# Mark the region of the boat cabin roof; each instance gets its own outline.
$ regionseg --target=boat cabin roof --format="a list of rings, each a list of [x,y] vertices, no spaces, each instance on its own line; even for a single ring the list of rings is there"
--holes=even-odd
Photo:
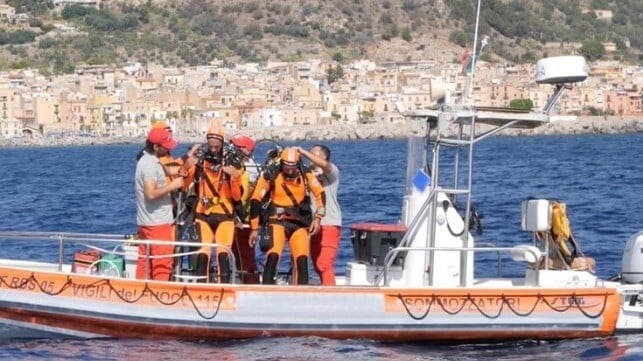
[[[506,126],[510,128],[534,128],[550,122],[550,116],[546,114],[526,111],[522,111],[518,109],[508,108],[482,107],[478,107],[474,109],[459,109],[451,111],[447,110],[446,113],[452,114],[455,118],[454,123],[470,125],[475,115],[476,123],[486,124],[496,126]],[[425,109],[423,110],[415,110],[406,114],[406,117],[426,119],[432,127],[437,126],[438,116],[446,112],[445,110],[435,109]]]

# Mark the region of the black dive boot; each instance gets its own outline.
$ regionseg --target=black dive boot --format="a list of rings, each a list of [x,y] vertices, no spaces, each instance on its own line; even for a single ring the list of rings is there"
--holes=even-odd
[[[218,281],[221,283],[230,283],[230,276],[231,272],[230,267],[230,263],[228,257],[226,253],[220,253],[217,258],[219,275],[220,280]]]
[[[296,261],[297,279],[295,280],[297,285],[304,285],[309,283],[308,266],[308,257],[306,256],[299,256]]]
[[[275,253],[271,253],[267,256],[264,268],[262,280],[262,284],[276,284],[276,279],[277,265],[279,260],[279,256]]]
[[[207,281],[207,273],[209,261],[209,257],[206,255],[202,253],[201,253],[197,255],[196,259],[195,272],[195,276],[203,276],[203,278],[197,280],[197,282],[202,283],[206,283]]]

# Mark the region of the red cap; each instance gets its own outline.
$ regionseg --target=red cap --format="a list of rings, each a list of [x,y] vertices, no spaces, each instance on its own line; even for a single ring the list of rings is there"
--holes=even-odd
[[[253,151],[255,147],[255,141],[251,138],[247,136],[243,135],[236,135],[232,137],[230,141],[237,147],[249,149],[251,151]]]
[[[165,148],[169,150],[173,149],[177,146],[177,142],[172,138],[172,133],[166,129],[162,129],[156,128],[157,129],[152,129],[149,133],[147,138],[150,143],[160,145]]]

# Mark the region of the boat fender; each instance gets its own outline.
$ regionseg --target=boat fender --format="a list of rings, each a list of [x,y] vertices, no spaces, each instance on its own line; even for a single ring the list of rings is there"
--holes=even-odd
[[[448,221],[447,213],[449,209],[451,206],[451,202],[448,200],[444,200],[442,203],[442,207],[444,212],[447,228],[450,233],[455,237],[459,237],[463,235],[465,230],[465,227],[463,226],[461,231],[459,232],[455,232],[451,227]],[[453,207],[457,213],[457,210],[454,205]]]
[[[514,261],[520,262],[524,262],[534,264],[540,260],[541,256],[541,252],[537,247],[530,245],[519,245],[512,248],[510,252],[511,256]]]
[[[469,217],[469,230],[475,230],[478,235],[483,235],[483,228],[481,219],[484,217],[472,204],[470,208]],[[463,226],[462,231],[458,233],[453,231],[447,220],[447,227],[450,233],[454,236],[458,237],[463,235],[465,230]],[[446,215],[447,212],[452,203],[448,200],[444,200],[442,203],[442,207]],[[457,209],[454,203],[453,208],[459,213]],[[461,216],[463,219],[465,218]]]

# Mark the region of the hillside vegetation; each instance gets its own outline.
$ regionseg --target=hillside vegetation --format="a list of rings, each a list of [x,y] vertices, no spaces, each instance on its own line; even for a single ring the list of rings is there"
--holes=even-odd
[[[71,5],[55,9],[51,1],[37,0],[6,0],[19,13],[28,13],[32,18],[26,23],[12,21],[0,24],[0,43],[4,55],[0,61],[0,69],[35,67],[46,73],[70,73],[77,64],[111,64],[129,61],[150,62],[180,66],[206,64],[217,58],[227,62],[276,60],[291,61],[313,58],[334,59],[340,61],[357,58],[366,58],[376,61],[424,60],[457,61],[463,47],[472,46],[476,0],[242,0],[104,1],[101,9]],[[581,52],[592,60],[602,58],[638,62],[642,46],[643,0],[538,0],[483,0],[480,34],[492,38],[485,56],[488,60],[502,60],[514,62],[530,62],[551,52],[544,44],[554,42],[582,44]],[[55,33],[60,24],[72,26],[77,30],[62,35]],[[597,18],[596,9],[612,11],[611,21]],[[607,55],[603,46],[604,41],[615,43],[618,50]]]

